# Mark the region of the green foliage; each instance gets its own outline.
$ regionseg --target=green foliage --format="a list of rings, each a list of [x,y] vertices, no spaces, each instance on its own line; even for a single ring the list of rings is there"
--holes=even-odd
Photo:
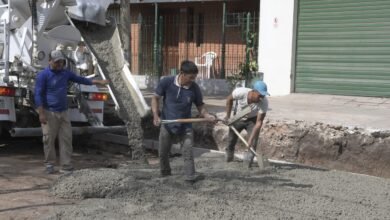
[[[240,63],[238,67],[238,72],[234,73],[226,78],[227,81],[231,87],[231,88],[235,88],[236,84],[245,80],[246,86],[253,79],[254,75],[258,70],[257,56],[258,46],[258,36],[257,29],[255,24],[257,18],[251,17],[250,13],[243,13],[242,19],[241,26],[242,39],[246,46],[245,49],[245,61]]]
[[[257,72],[258,68],[257,60],[249,60],[249,62],[240,63],[239,65],[239,69],[240,69],[239,75],[242,75],[245,79],[245,76],[250,75],[251,72]]]
[[[229,85],[229,88],[232,90],[236,87],[237,83],[242,82],[245,78],[242,74],[238,73],[237,75],[237,73],[226,77],[226,80]]]
[[[248,61],[246,62],[240,62],[239,67],[239,72],[237,73],[233,73],[230,77],[229,75],[226,79],[231,88],[235,88],[235,85],[239,82],[245,80],[247,84],[253,77],[251,73],[257,72],[258,70],[257,55],[257,33],[251,31],[248,35],[248,41],[246,42],[246,46],[245,50],[248,57]]]
[[[248,30],[246,41],[246,59],[244,64],[240,65],[241,74],[245,75],[246,85],[248,85],[249,81],[253,78],[252,73],[254,73],[258,71],[257,55],[257,46],[258,48],[257,39],[257,33],[253,31]]]

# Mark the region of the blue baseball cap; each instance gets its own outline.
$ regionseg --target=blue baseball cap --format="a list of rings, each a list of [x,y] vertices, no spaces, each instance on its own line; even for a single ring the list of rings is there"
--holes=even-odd
[[[256,81],[253,85],[253,89],[260,93],[261,95],[265,96],[270,95],[267,91],[267,86],[263,81],[259,80],[260,81]]]

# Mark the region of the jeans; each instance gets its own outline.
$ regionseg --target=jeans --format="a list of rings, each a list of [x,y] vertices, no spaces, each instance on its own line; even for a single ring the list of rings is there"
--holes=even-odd
[[[194,144],[194,135],[192,129],[187,130],[184,134],[178,135],[170,133],[164,126],[160,126],[159,143],[159,152],[160,168],[161,174],[171,174],[171,169],[169,159],[169,155],[171,148],[173,140],[179,139],[182,149],[182,153],[184,160],[184,173],[187,180],[191,180],[191,179],[195,178],[195,169],[193,153],[192,148]]]

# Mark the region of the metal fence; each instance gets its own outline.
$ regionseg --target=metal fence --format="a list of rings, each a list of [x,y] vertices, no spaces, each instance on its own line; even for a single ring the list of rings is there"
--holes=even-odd
[[[159,11],[157,18],[153,15],[149,16],[143,16],[140,12],[136,19],[132,18],[131,27],[131,68],[133,73],[143,75],[170,75],[177,74],[181,61],[188,59],[194,61],[197,65],[199,69],[200,77],[207,78],[224,78],[240,72],[244,63],[250,60],[257,60],[258,17],[258,13],[254,12],[227,13],[225,17],[221,15],[215,15],[211,13],[195,13],[187,11],[186,16],[170,11]]]

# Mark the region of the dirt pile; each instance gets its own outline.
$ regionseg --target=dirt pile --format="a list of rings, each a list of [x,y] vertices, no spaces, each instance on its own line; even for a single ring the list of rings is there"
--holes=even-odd
[[[262,150],[265,155],[269,158],[284,160],[314,166],[318,166],[326,168],[342,170],[384,177],[390,177],[390,145],[390,131],[377,131],[333,125],[318,123],[314,123],[299,121],[286,121],[266,120],[263,126],[260,136],[260,143],[258,150]],[[224,151],[228,143],[228,127],[224,125],[218,124],[213,127],[198,124],[194,126],[195,134],[199,134],[200,138],[196,139],[197,146],[203,146],[203,148],[213,149]],[[240,151],[246,150],[239,140],[236,148]],[[244,130],[242,134],[244,138],[248,136]]]
[[[221,154],[207,153],[196,159],[197,170],[205,174],[205,179],[192,185],[185,182],[181,176],[182,158],[176,158],[172,159],[173,176],[161,179],[158,174],[158,165],[126,164],[117,169],[107,170],[84,170],[76,171],[72,176],[65,176],[52,187],[52,194],[67,198],[89,198],[71,206],[58,206],[50,219],[254,219],[387,219],[390,213],[390,180],[336,171],[331,171],[285,164],[273,164],[272,168],[262,172],[255,168],[251,170],[243,169],[241,162],[225,163]]]
[[[274,121],[266,124],[261,136],[261,147],[269,157],[275,158],[334,169],[343,170],[385,177],[390,177],[390,161],[387,159],[390,158],[390,132],[386,131],[371,131],[355,128],[350,128],[339,126],[335,126],[319,123],[312,124],[299,121],[289,122],[291,123]]]

